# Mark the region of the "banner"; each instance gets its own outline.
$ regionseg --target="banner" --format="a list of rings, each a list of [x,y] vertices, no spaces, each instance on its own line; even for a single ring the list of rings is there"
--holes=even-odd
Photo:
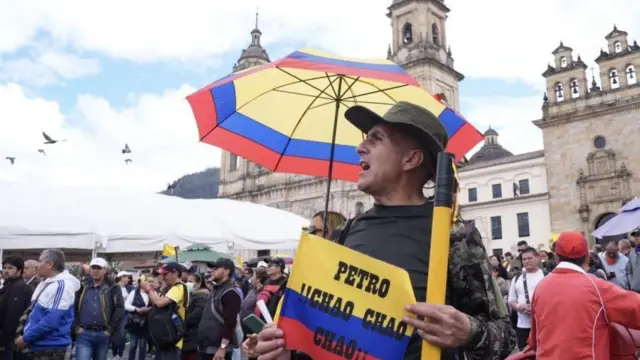
[[[334,243],[307,233],[302,233],[293,268],[277,319],[278,327],[284,331],[287,349],[302,351],[315,359],[401,360],[406,350],[413,328],[402,321],[403,317],[409,315],[405,310],[405,305],[416,303],[408,273],[404,270]]]

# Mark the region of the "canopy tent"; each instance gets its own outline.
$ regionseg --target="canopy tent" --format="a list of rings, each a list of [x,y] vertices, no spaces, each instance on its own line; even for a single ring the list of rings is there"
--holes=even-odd
[[[308,220],[288,212],[261,205],[225,199],[199,200],[188,200],[165,195],[110,188],[82,187],[55,187],[49,185],[0,181],[0,248],[6,250],[56,247],[91,250],[95,249],[103,253],[120,253],[160,251],[165,242],[183,249],[195,244],[204,244],[216,251],[228,253],[231,247],[242,249],[290,249],[296,247],[302,226],[307,224]]]

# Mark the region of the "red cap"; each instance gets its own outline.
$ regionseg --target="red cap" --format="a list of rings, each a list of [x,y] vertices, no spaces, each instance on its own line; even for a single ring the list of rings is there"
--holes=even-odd
[[[570,259],[578,259],[586,256],[589,254],[589,250],[587,242],[582,233],[576,232],[562,232],[555,243],[555,253]]]

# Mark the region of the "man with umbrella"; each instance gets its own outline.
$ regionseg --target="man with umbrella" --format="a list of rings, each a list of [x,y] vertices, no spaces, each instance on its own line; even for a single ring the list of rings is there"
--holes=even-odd
[[[346,224],[339,242],[352,249],[408,270],[418,304],[408,307],[409,311],[430,321],[404,319],[419,331],[412,339],[405,355],[404,359],[421,359],[421,338],[443,348],[442,359],[503,359],[515,348],[515,336],[503,300],[495,294],[489,262],[478,231],[471,225],[452,233],[448,274],[447,305],[425,304],[434,203],[423,195],[423,186],[435,177],[436,157],[447,146],[448,136],[443,124],[429,110],[407,102],[398,102],[382,117],[364,106],[352,106],[344,116],[368,137],[357,147],[361,169],[357,188],[375,198],[374,207]],[[259,334],[256,350],[262,360],[304,359],[306,355],[285,351],[282,331],[273,327],[268,327]]]

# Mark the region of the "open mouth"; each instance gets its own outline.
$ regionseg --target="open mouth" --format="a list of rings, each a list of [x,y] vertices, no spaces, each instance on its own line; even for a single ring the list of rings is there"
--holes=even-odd
[[[361,161],[359,165],[360,165],[361,169],[364,171],[368,170],[370,167],[370,166],[367,162]]]

